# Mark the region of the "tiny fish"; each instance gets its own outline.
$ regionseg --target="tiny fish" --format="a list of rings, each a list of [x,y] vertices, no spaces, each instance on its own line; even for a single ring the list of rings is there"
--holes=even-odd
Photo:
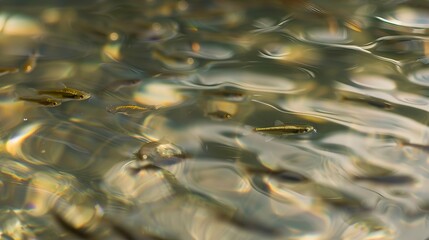
[[[310,181],[307,177],[299,173],[288,170],[281,170],[261,169],[257,169],[247,168],[246,171],[252,174],[258,175],[262,175],[270,177],[272,177],[281,181],[292,183],[302,183]]]
[[[66,87],[65,88],[59,89],[50,89],[40,90],[39,89],[38,94],[48,95],[61,99],[86,100],[87,98],[88,100],[91,96],[89,93],[79,90]]]
[[[33,71],[35,69],[37,62],[37,52],[34,52],[30,54],[28,58],[24,64],[22,68],[25,73],[29,73]]]
[[[224,111],[221,111],[220,110],[216,111],[207,113],[208,116],[219,119],[231,119],[232,117],[232,115]]]
[[[47,107],[55,107],[61,105],[62,102],[60,100],[45,96],[40,96],[42,97],[20,97],[17,99],[24,101],[34,102]]]
[[[107,85],[105,89],[111,91],[115,92],[120,90],[121,89],[126,87],[130,87],[135,86],[142,82],[142,79],[123,79],[125,80],[121,80],[115,81]]]
[[[360,198],[351,193],[336,189],[328,186],[319,185],[314,189],[316,196],[317,196],[326,203],[332,206],[337,209],[341,209],[350,213],[355,213],[359,212],[360,213],[369,211],[370,207]]]
[[[404,185],[413,183],[415,181],[412,177],[404,175],[389,175],[387,176],[356,176],[355,175],[354,180],[358,181],[362,181],[371,182],[376,184],[391,185]]]
[[[378,108],[383,109],[389,110],[393,109],[393,105],[389,103],[375,98],[369,97],[359,97],[345,96],[341,96],[341,99],[347,101],[351,101],[356,102],[365,103]]]
[[[266,127],[254,128],[254,131],[257,132],[266,133],[274,135],[285,135],[304,134],[309,133],[317,130],[312,126],[306,125],[284,125],[282,126]]]
[[[154,106],[146,106],[128,105],[121,105],[119,106],[115,106],[107,108],[107,111],[114,114],[133,115],[142,113],[147,111],[156,110],[156,107]]]

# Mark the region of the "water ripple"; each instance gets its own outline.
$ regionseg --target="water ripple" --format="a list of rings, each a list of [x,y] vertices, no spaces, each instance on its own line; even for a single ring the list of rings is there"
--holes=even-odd
[[[429,16],[426,11],[424,11],[421,9],[406,7],[400,7],[393,10],[393,11],[377,17],[380,20],[390,24],[407,27],[416,28],[425,28],[423,29],[429,28]]]
[[[429,194],[426,187],[429,180],[429,91],[429,50],[427,2],[398,0],[376,1],[267,1],[123,0],[99,0],[58,4],[48,0],[39,3],[3,1],[0,17],[0,204],[0,234],[2,239],[81,239],[411,239],[424,239],[428,237]],[[54,108],[18,100],[22,96],[46,98],[37,90],[51,88],[63,91],[65,87],[87,92],[90,98],[85,101],[68,101],[69,96],[48,96],[64,103]],[[317,130],[301,134],[271,134],[259,131],[262,127],[274,127],[281,124],[289,129],[305,126]]]

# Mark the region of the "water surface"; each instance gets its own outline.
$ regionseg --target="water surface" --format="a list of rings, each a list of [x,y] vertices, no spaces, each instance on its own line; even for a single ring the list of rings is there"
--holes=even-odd
[[[429,3],[422,1],[394,1],[274,0],[258,1],[128,0],[122,1],[96,0],[90,1],[49,1],[25,2],[3,1],[0,13],[0,231],[2,239],[342,239],[428,239],[429,193],[426,188],[429,178],[429,37]],[[296,126],[312,126],[314,131],[283,134],[254,131],[255,127]],[[50,95],[40,90],[63,90],[69,88],[91,94],[89,99],[60,94]],[[22,97],[37,99],[23,102]]]

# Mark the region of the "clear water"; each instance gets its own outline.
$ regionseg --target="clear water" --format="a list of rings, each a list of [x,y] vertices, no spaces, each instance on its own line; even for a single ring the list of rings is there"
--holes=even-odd
[[[330,239],[425,239],[429,237],[429,190],[429,127],[429,2],[420,0],[410,1],[322,0],[208,1],[101,0],[93,1],[2,1],[0,15],[0,194],[0,239]],[[39,90],[63,90],[64,86],[91,94],[90,99],[70,99],[57,95],[50,97],[57,105],[42,102]],[[300,134],[273,134],[254,131],[254,128],[279,126],[313,126],[316,130]],[[36,102],[19,100],[24,97],[37,98]]]

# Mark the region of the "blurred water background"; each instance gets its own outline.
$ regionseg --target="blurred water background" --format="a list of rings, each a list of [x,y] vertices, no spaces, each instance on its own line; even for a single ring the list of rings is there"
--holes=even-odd
[[[22,1],[2,0],[0,12],[0,239],[262,239],[325,240],[427,239],[429,235],[429,158],[429,0],[253,0],[243,1],[221,0],[128,0]],[[278,125],[303,129],[292,133],[281,130],[264,131]]]

